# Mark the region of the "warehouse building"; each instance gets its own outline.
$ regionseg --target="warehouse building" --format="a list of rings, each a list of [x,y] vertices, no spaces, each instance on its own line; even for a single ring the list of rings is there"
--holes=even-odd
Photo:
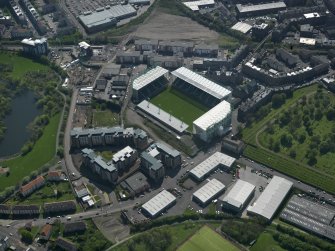
[[[224,191],[225,187],[226,186],[216,179],[212,179],[207,183],[195,192],[194,191],[192,199],[198,203],[202,206],[205,206],[209,204],[212,200],[216,198]]]
[[[197,181],[201,181],[205,179],[210,173],[214,171],[219,167],[226,170],[230,170],[233,165],[234,164],[236,159],[230,156],[220,152],[215,152],[215,153],[195,167],[190,171],[190,175],[196,179]]]
[[[193,122],[193,133],[197,136],[202,140],[206,142],[209,142],[215,138],[219,136],[220,137],[227,133],[227,132],[231,130],[231,105],[227,101],[223,101],[217,105],[207,112],[201,116]]]
[[[231,95],[231,91],[196,73],[184,67],[181,67],[171,73],[175,78],[172,86],[184,93],[209,107],[213,107],[221,102],[221,101],[230,99]]]
[[[152,97],[156,95],[166,88],[167,84],[167,79],[169,71],[159,66],[156,67],[148,71],[144,74],[140,76],[133,81],[133,93],[132,97],[135,102],[139,102],[145,99],[151,98]]]
[[[94,12],[89,11],[77,17],[86,30],[90,33],[101,31],[101,30],[115,26],[120,20],[128,18],[137,15],[136,9],[129,4],[125,5],[121,5],[109,6],[99,8]]]
[[[282,1],[278,1],[280,2],[267,3],[254,5],[246,5],[236,4],[236,9],[239,17],[257,16],[266,15],[274,13],[278,13],[278,11],[287,9],[286,8],[286,4]]]
[[[251,25],[247,23],[241,22],[237,22],[236,24],[231,27],[231,29],[238,31],[239,31],[244,34],[246,34],[252,29],[252,25]]]
[[[243,209],[251,199],[253,197],[255,190],[255,186],[245,181],[239,179],[234,185],[227,195],[224,196],[219,199],[223,202],[222,205],[224,209],[237,213],[241,212]]]
[[[142,208],[146,214],[153,218],[157,217],[160,213],[169,208],[173,206],[176,202],[176,197],[174,196],[169,192],[165,190],[163,190],[143,205]]]
[[[292,187],[293,183],[283,178],[276,176],[275,175],[262,193],[252,206],[249,206],[247,210],[248,214],[253,215],[259,216],[265,219],[270,221],[285,198],[290,191]]]
[[[214,0],[198,0],[200,1],[195,1],[183,2],[184,5],[190,9],[195,12],[200,10],[201,9],[214,7],[215,5],[215,4]]]
[[[308,200],[304,198],[301,198],[294,194],[290,200],[282,212],[281,211],[280,219],[291,224],[300,228],[310,233],[315,234],[322,237],[325,237],[335,242],[335,227],[334,223],[335,217],[335,210],[329,208]]]

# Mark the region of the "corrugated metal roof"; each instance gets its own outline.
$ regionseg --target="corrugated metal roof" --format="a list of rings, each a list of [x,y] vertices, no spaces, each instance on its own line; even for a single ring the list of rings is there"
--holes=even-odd
[[[222,201],[232,205],[238,208],[240,208],[246,201],[254,190],[255,188],[255,186],[245,181],[241,180],[237,180],[237,181],[233,187],[229,192],[222,200]]]
[[[199,89],[213,96],[218,99],[222,100],[223,99],[231,93],[231,91],[196,73],[184,67],[182,67],[172,72],[173,75],[194,86]]]
[[[199,200],[204,204],[215,198],[215,197],[225,189],[225,185],[216,179],[212,179],[207,183],[195,192],[194,191],[193,196],[197,198]]]
[[[174,196],[169,192],[165,190],[164,190],[158,194],[151,199],[142,206],[142,208],[146,210],[151,216],[155,216],[171,204],[176,200],[176,197]]]
[[[280,205],[292,187],[293,183],[283,178],[276,176],[274,176],[268,185],[263,192],[255,202],[253,205],[248,207],[247,211],[264,217],[265,218],[270,220],[273,216]]]
[[[165,74],[169,72],[169,71],[159,66],[156,67],[150,70],[144,74],[137,78],[133,81],[133,89],[135,90],[139,90],[144,87],[151,83],[157,79],[161,77]]]
[[[198,179],[202,179],[205,175],[209,173],[215,169],[220,165],[224,165],[229,167],[234,163],[236,159],[230,156],[220,152],[215,152],[215,153],[205,160],[192,169],[190,172],[192,174]]]
[[[226,118],[231,112],[231,105],[227,101],[223,101],[217,105],[207,112],[193,122],[193,124],[205,131],[210,127],[220,122]]]

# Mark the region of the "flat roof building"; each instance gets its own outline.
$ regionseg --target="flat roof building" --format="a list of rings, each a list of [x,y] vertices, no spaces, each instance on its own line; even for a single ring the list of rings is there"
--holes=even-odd
[[[195,192],[193,194],[193,199],[198,202],[203,206],[207,205],[210,202],[214,199],[218,197],[224,190],[226,186],[216,179],[212,179],[207,183]]]
[[[304,230],[309,232],[329,239],[335,241],[335,229],[332,225],[335,215],[335,210],[324,206],[309,200],[305,198],[301,198],[294,194],[280,215],[280,219],[298,227]]]
[[[176,202],[176,197],[174,196],[169,192],[165,190],[162,191],[147,202],[142,206],[142,209],[146,211],[152,218],[157,217],[161,212],[170,207]]]
[[[242,22],[237,22],[236,24],[231,27],[231,29],[239,31],[244,34],[248,33],[252,28],[252,26],[250,24]]]
[[[215,152],[215,153],[192,169],[191,171],[190,169],[190,174],[197,180],[199,181],[204,180],[207,175],[215,170],[219,167],[222,167],[226,169],[230,169],[235,162],[236,159],[230,156],[220,152]]]
[[[136,9],[129,4],[126,5],[122,5],[108,6],[99,8],[94,12],[89,11],[82,14],[78,16],[79,21],[83,24],[84,28],[89,32],[95,32],[103,30],[103,29],[111,27],[117,24],[117,22],[123,19],[137,15]]]
[[[249,206],[247,210],[248,214],[260,216],[268,220],[272,219],[275,213],[291,189],[293,184],[293,183],[283,178],[276,176],[275,175],[262,193],[252,206]]]
[[[201,9],[208,7],[214,7],[215,3],[214,0],[198,0],[200,1],[195,1],[183,2],[184,5],[193,11],[199,11]]]
[[[223,101],[217,105],[207,112],[201,116],[193,122],[193,133],[197,135],[201,139],[206,142],[209,142],[216,137],[222,136],[226,133],[231,130],[231,105],[227,101]]]
[[[29,39],[26,38],[21,41],[21,43],[23,48],[23,52],[25,52],[25,53],[37,56],[46,55],[48,52],[48,47],[47,40],[46,38],[36,39],[29,38]]]
[[[252,16],[256,16],[265,15],[269,14],[276,13],[281,10],[285,10],[286,6],[285,2],[281,1],[278,2],[268,3],[252,5],[246,5],[236,4],[236,7],[239,17]]]
[[[220,199],[223,203],[223,208],[230,210],[234,212],[239,212],[245,207],[247,202],[251,199],[253,195],[255,190],[255,186],[245,181],[239,179],[228,193],[228,194],[220,198]]]

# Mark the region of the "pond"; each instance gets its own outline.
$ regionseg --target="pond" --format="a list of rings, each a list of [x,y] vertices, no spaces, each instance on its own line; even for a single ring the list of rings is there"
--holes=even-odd
[[[7,129],[3,139],[0,143],[0,157],[4,157],[18,153],[24,144],[30,137],[30,133],[27,127],[40,113],[40,111],[37,107],[35,101],[35,94],[31,91],[27,91],[17,96],[12,100],[11,111],[7,116],[4,121],[4,123]]]

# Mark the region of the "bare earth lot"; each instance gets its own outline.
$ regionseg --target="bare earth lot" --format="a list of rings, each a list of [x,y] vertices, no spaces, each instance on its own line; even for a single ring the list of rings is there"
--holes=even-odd
[[[219,35],[216,31],[212,31],[190,19],[190,18],[172,15],[156,11],[151,16],[146,22],[141,25],[133,35],[140,38],[148,39],[171,40],[195,40],[214,41],[218,39]]]

